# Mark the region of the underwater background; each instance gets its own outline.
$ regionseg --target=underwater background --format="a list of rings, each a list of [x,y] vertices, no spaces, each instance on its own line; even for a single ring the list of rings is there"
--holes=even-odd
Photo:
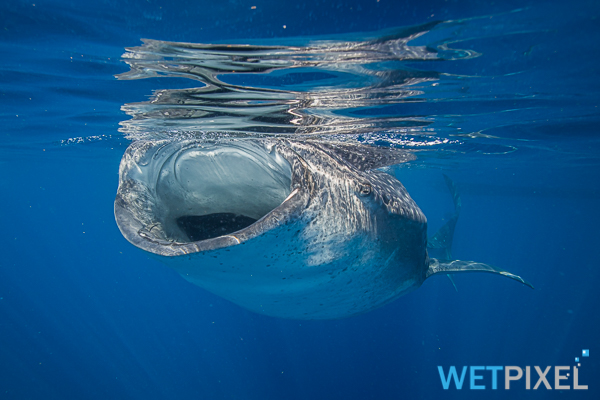
[[[595,344],[600,337],[600,269],[596,259],[600,221],[600,3],[593,1],[275,1],[5,1],[0,2],[0,244],[0,399],[277,399],[600,398]],[[130,70],[120,56],[143,39],[193,43],[284,44],[343,37],[357,41],[394,28],[431,26],[413,42],[441,54],[440,60],[400,61],[402,70],[434,78],[414,83],[411,99],[347,112],[344,116],[394,118],[418,122],[350,138],[378,145],[417,150],[417,160],[391,169],[425,213],[432,235],[453,210],[442,175],[447,174],[456,182],[462,197],[462,212],[454,236],[453,257],[497,265],[530,281],[535,289],[488,274],[455,275],[458,292],[445,277],[430,278],[418,290],[368,314],[334,321],[296,321],[260,316],[186,282],[173,271],[125,241],[115,224],[113,210],[120,160],[131,139],[144,130],[120,122],[132,120],[126,104],[147,102],[154,90],[193,88],[200,84],[185,77],[156,76],[151,79],[119,80],[114,77]],[[579,383],[589,385],[588,390],[525,390],[523,380],[492,391],[489,375],[484,377],[485,390],[464,389],[442,388],[437,366],[540,366],[573,366],[575,357],[580,357]],[[289,84],[281,77],[267,82],[283,89]],[[453,57],[452,49],[461,49],[474,57]]]

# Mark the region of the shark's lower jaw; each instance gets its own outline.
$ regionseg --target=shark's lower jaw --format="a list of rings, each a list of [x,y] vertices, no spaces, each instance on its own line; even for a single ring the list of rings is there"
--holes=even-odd
[[[145,246],[139,246],[139,241],[143,239],[156,244],[182,244],[202,241],[228,235],[247,228],[282,204],[291,193],[292,173],[289,162],[276,152],[258,144],[240,141],[212,144],[189,142],[168,143],[163,146],[149,144],[135,148],[127,152],[122,163],[118,201],[115,208],[118,224],[126,238],[138,246],[150,250]]]

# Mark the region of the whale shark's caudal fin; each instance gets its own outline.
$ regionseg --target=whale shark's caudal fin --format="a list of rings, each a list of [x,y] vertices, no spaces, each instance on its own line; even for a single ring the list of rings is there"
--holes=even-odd
[[[487,272],[505,276],[520,282],[534,289],[533,285],[522,278],[509,272],[503,270],[486,264],[471,261],[451,260],[438,260],[434,258],[430,258],[429,262],[429,266],[425,276],[426,279],[432,275],[437,274],[443,274],[471,272]]]
[[[451,253],[451,249],[453,241],[453,236],[458,218],[460,214],[461,206],[461,200],[456,185],[448,176],[443,174],[447,186],[452,196],[454,205],[454,212],[443,226],[430,238],[429,238],[427,247],[437,255],[439,255],[445,259],[452,259]],[[447,274],[448,277],[456,291],[458,291],[457,287],[451,275]]]
[[[427,247],[435,252],[445,259],[452,259],[451,253],[451,249],[453,241],[453,236],[456,225],[461,209],[461,200],[456,185],[448,176],[444,174],[444,178],[452,196],[454,204],[454,212],[447,221],[428,241]]]
[[[440,255],[441,259],[429,258],[429,267],[426,273],[426,279],[432,275],[437,274],[446,274],[450,279],[456,290],[456,286],[450,274],[468,272],[485,272],[498,274],[513,279],[533,288],[531,284],[522,278],[509,272],[503,270],[486,264],[470,261],[452,260],[451,251],[454,231],[461,209],[461,200],[456,185],[448,176],[444,175],[444,178],[453,198],[454,206],[454,212],[445,224],[428,241],[427,247],[434,253]]]

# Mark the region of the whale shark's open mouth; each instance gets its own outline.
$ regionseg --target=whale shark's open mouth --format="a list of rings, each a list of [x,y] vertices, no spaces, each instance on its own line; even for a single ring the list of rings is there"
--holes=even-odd
[[[149,142],[129,148],[121,164],[119,193],[115,209],[118,224],[126,238],[136,244],[140,237],[152,241],[184,244],[229,235],[250,226],[282,204],[291,192],[292,172],[289,162],[276,151],[255,143],[246,142],[242,140],[216,144],[195,142],[154,143]]]
[[[187,215],[177,218],[177,225],[188,237],[191,242],[198,241],[220,236],[238,231],[254,223],[257,219],[234,213],[214,213],[203,215]]]

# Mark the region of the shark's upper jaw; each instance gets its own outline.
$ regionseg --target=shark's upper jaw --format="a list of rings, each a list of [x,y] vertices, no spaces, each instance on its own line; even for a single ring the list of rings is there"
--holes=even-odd
[[[180,142],[160,144],[140,144],[128,149],[122,161],[120,183],[115,210],[118,225],[126,238],[131,242],[146,250],[163,255],[163,250],[157,250],[161,246],[182,245],[229,235],[248,227],[282,204],[291,193],[292,173],[289,162],[274,149],[255,142],[236,141],[216,144],[193,142]]]

